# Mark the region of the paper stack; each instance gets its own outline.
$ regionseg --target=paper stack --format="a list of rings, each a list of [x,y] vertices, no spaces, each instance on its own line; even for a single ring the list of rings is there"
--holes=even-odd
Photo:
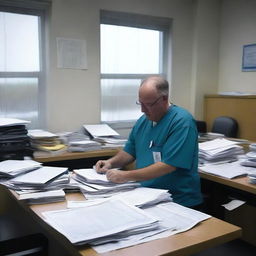
[[[200,222],[209,218],[212,216],[179,205],[171,202],[157,205],[141,209],[126,203],[121,199],[112,199],[82,207],[65,210],[46,212],[42,213],[46,221],[53,227],[69,239],[72,243],[77,245],[88,244],[92,245],[94,250],[98,253],[102,253],[142,243],[156,239],[162,238],[188,230]],[[87,215],[87,218],[82,217]]]
[[[248,174],[249,183],[256,184],[256,147],[256,143],[253,143],[249,145],[250,152],[246,153],[245,158],[241,161],[241,165],[245,166],[252,167],[255,169],[255,171]]]
[[[162,238],[182,232],[186,231],[192,228],[197,224],[211,217],[211,216],[195,210],[194,210],[172,202],[158,205],[144,209],[146,213],[160,220],[160,224],[156,230],[146,232],[134,235],[129,236],[124,239],[120,239],[114,243],[107,243],[99,245],[93,246],[93,249],[99,253],[104,253],[110,251],[115,250],[134,245]]]
[[[1,162],[0,163],[0,178],[11,178],[20,175],[38,168],[41,167],[41,163],[31,160],[6,160]]]
[[[156,229],[158,226],[158,219],[151,216],[142,210],[138,208],[129,205],[120,200],[108,200],[101,203],[85,207],[58,211],[44,212],[43,215],[48,223],[64,235],[74,244],[78,245],[92,243],[102,243],[114,241],[118,239],[123,238],[136,233],[136,234]],[[72,223],[72,225],[68,224],[66,223]]]
[[[63,191],[61,193],[60,190],[65,188],[66,186],[69,187],[70,176],[68,172],[68,168],[56,167],[52,167],[42,166],[41,163],[31,160],[6,160],[1,162],[0,163],[0,183],[10,189],[15,190],[18,195],[20,195],[20,199],[31,203],[54,202],[62,200],[65,200],[65,195]],[[47,191],[49,193],[42,193]],[[57,189],[59,192],[56,192]]]
[[[199,142],[203,142],[208,141],[219,138],[224,138],[225,136],[224,134],[209,132],[205,133],[201,133],[199,136],[199,139],[198,137]]]
[[[14,190],[18,191],[22,191],[35,192],[47,190],[54,190],[59,189],[65,186],[65,184],[69,183],[69,179],[68,170],[67,168],[57,167],[50,167],[44,166],[26,173],[15,177],[4,182],[2,184]]]
[[[27,156],[32,156],[32,151],[29,138],[27,134],[28,132],[26,126],[26,125],[30,123],[30,121],[23,120],[11,118],[0,118],[0,161],[4,160],[13,159],[22,160]]]
[[[36,192],[28,193],[24,193],[20,194],[19,199],[20,200],[25,202],[29,204],[39,204],[57,202],[66,200],[65,199],[65,194],[63,190],[51,190],[49,191]]]
[[[40,152],[33,156],[43,156],[44,154],[45,153],[53,155],[60,154],[66,151],[66,146],[61,140],[58,135],[55,134],[48,131],[43,130],[39,129],[35,129],[33,130],[29,130],[28,133],[29,138],[30,136],[31,142],[31,146],[32,146],[34,150],[38,151]]]
[[[127,140],[126,138],[122,138],[119,133],[118,133],[109,126],[106,124],[98,124],[94,125],[83,125],[84,128],[86,132],[90,135],[92,139],[101,143],[102,143],[104,148],[112,148],[123,147]]]
[[[242,162],[241,160],[241,165],[246,166],[256,167],[256,143],[253,143],[249,145],[249,147],[250,151],[245,155],[245,160],[244,158]]]
[[[146,208],[162,203],[171,202],[172,198],[170,193],[168,193],[168,190],[151,188],[145,187],[139,187],[134,189],[116,194],[111,197],[113,199],[119,199],[124,201],[130,205],[132,205],[141,208]],[[68,201],[68,208],[85,207],[92,204],[98,203],[101,201],[109,200],[109,196],[108,198],[96,198],[94,201],[94,198],[85,198],[88,200],[82,201]]]
[[[129,182],[121,184],[113,183],[107,180],[107,178],[105,174],[101,174],[97,173],[94,169],[77,169],[79,170],[74,170],[74,174],[73,178],[83,184],[84,185],[80,187],[82,193],[85,194],[86,198],[99,197],[108,197],[118,193],[122,191],[127,191],[135,188],[140,186],[140,183],[134,182]]]
[[[219,176],[230,179],[235,178],[241,176],[245,176],[253,171],[253,168],[251,167],[241,166],[240,162],[239,161],[235,161],[235,162],[228,163],[214,164],[206,164],[203,166],[199,167],[199,170],[204,172]]]
[[[65,132],[57,133],[57,134],[61,140],[62,140],[64,144],[68,145],[70,141],[77,141],[86,140],[90,140],[90,137],[81,132],[76,131],[74,132]]]
[[[100,143],[96,141],[88,140],[83,140],[79,141],[70,141],[68,145],[68,151],[71,152],[84,152],[89,151],[100,150],[102,148]]]
[[[59,134],[60,137],[66,145],[67,147],[67,151],[70,152],[83,152],[96,150],[100,150],[101,148],[101,143],[91,140],[89,136],[84,134],[80,132],[73,132],[71,133],[63,133]]]
[[[203,163],[224,162],[235,161],[237,160],[237,156],[244,153],[243,147],[238,145],[237,146],[238,142],[228,140],[224,138],[220,138],[209,141],[200,143],[199,144],[199,161],[201,164]]]
[[[254,184],[256,184],[256,173],[252,173],[248,174],[249,183]]]
[[[113,198],[119,198],[123,200],[128,204],[136,206],[140,208],[146,208],[150,206],[156,205],[160,203],[173,201],[170,193],[168,193],[168,190],[151,188],[145,187],[139,187],[132,190],[120,193],[120,194],[113,196]]]

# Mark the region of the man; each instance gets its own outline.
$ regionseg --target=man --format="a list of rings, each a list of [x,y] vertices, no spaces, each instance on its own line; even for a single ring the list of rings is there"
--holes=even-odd
[[[141,84],[139,90],[139,101],[136,103],[141,106],[141,110],[144,114],[136,123],[131,132],[127,142],[123,150],[113,157],[107,160],[101,160],[96,163],[96,171],[102,173],[106,173],[108,179],[113,182],[118,183],[122,183],[130,181],[139,181],[143,186],[155,188],[168,189],[172,195],[173,201],[182,205],[195,208],[202,203],[202,198],[200,190],[200,178],[198,172],[198,134],[194,119],[190,113],[184,109],[175,105],[169,103],[169,83],[164,79],[157,76],[146,78]],[[112,168],[121,168],[134,161],[136,159],[136,169],[132,170],[118,170]]]

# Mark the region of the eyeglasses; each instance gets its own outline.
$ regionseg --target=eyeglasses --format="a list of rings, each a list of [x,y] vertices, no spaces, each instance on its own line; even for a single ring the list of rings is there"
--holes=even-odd
[[[143,103],[138,100],[137,99],[136,104],[141,106],[142,104],[144,107],[148,107],[149,108],[154,106],[159,100],[159,99],[163,97],[164,96],[162,96],[158,97],[153,103]]]

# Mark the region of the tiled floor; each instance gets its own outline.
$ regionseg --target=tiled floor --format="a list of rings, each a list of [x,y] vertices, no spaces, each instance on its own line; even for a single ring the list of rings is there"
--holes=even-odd
[[[237,239],[219,246],[214,247],[193,255],[194,256],[256,256],[256,247],[241,240]]]

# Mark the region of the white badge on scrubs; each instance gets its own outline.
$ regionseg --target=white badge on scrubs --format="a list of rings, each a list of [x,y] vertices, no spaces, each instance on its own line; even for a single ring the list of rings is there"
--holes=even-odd
[[[161,152],[152,152],[153,154],[154,163],[159,162],[161,162]]]

